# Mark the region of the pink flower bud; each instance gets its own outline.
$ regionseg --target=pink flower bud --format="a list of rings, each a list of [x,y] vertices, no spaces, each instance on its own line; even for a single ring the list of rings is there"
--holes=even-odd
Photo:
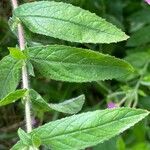
[[[107,104],[107,108],[112,109],[112,108],[116,108],[117,106],[115,103],[111,102],[110,102]]]
[[[144,1],[150,5],[150,0],[146,0]]]

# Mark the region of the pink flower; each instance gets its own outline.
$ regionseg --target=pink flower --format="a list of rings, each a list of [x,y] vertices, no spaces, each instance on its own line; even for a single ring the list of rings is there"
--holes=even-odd
[[[118,107],[117,106],[115,103],[111,102],[110,101],[107,105],[107,107],[110,109]]]
[[[150,0],[146,0],[144,1],[150,5]]]

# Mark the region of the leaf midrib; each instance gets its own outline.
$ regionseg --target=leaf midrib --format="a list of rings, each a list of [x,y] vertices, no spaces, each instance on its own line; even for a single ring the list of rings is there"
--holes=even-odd
[[[34,15],[35,16],[29,15],[21,15],[19,16],[20,20],[22,18],[28,17],[35,18],[33,17],[42,18],[40,17],[45,18],[50,18],[50,19],[62,21],[67,23],[71,23],[75,25],[80,26],[84,28],[86,27],[88,29],[93,30],[97,32],[97,31],[100,32],[104,33],[105,34],[110,35],[114,37],[115,36],[116,38],[115,34],[110,34],[112,33],[106,32],[104,29],[103,31],[99,29],[95,28],[93,28],[89,26],[75,22],[72,21],[59,18],[46,16]],[[119,30],[118,28],[117,30]]]
[[[33,61],[36,61],[36,59],[39,63],[39,60],[42,61],[48,62],[48,64],[58,64],[62,65],[65,64],[72,65],[77,66],[75,65],[80,65],[80,67],[83,66],[83,67],[87,67],[88,66],[89,67],[94,66],[98,67],[96,66],[100,66],[100,64],[83,64],[83,61],[81,64],[75,63],[68,62],[70,63],[66,62],[59,61],[61,62],[55,61],[51,61],[53,60],[48,61],[50,60],[45,60],[41,58],[36,58],[34,57],[30,59]],[[109,67],[113,66],[114,69],[114,67],[119,68],[117,67],[121,68],[126,66],[114,66],[114,64],[112,65],[105,65],[101,63],[101,66],[104,67]]]
[[[80,130],[75,131],[71,131],[64,134],[60,134],[49,137],[42,138],[41,136],[42,140],[43,141],[47,139],[50,140],[54,138],[57,138],[64,135],[72,134],[77,133],[82,131],[82,132],[92,129],[107,126],[105,125],[109,126],[108,125],[119,121],[129,119],[127,118],[132,118],[133,116],[136,117],[134,116],[139,116],[139,114],[135,114],[137,115],[130,116],[122,119],[122,118],[118,120],[115,120],[111,121],[111,119],[109,123],[107,123],[103,124],[92,127],[88,127],[83,129],[79,131]],[[142,119],[149,114],[146,115],[146,113],[145,111],[145,116],[144,114],[141,118],[140,116],[140,120]],[[136,119],[138,120],[134,123],[130,123],[133,124],[131,126],[137,122],[138,122],[139,119]],[[124,115],[126,116],[128,112]],[[141,113],[140,115],[142,115]]]

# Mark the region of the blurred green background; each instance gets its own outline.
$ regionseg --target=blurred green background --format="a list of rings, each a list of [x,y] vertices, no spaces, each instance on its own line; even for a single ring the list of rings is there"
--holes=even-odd
[[[84,83],[80,84],[73,83],[59,82],[45,79],[36,72],[36,78],[30,77],[30,86],[37,91],[49,102],[59,102],[85,93],[86,101],[82,110],[84,111],[107,108],[107,104],[113,101],[116,105],[140,108],[150,110],[150,64],[149,66],[150,58],[150,5],[146,4],[143,0],[55,0],[66,2],[90,11],[104,18],[121,29],[129,35],[130,39],[127,41],[111,44],[77,44],[43,36],[39,39],[38,35],[29,32],[24,26],[26,38],[26,45],[29,46],[52,44],[56,43],[86,48],[105,53],[124,59],[131,63],[135,67],[135,72],[131,75],[123,79],[101,82]],[[94,147],[87,149],[90,150],[150,150],[150,117],[149,117],[122,134],[106,142]],[[24,109],[21,102],[16,102],[15,104],[0,108],[0,150],[8,150],[18,139],[16,131],[20,127],[25,128],[24,117]],[[8,24],[8,19],[12,16],[11,3],[7,0],[1,0],[0,3],[0,60],[9,53],[7,47],[15,47],[17,44],[17,38],[11,31]],[[31,113],[35,119],[33,121],[35,127],[43,124],[51,120],[54,120],[67,116],[57,112],[45,113],[34,111]],[[33,1],[35,0],[19,0],[19,4]],[[18,87],[22,87],[21,83]]]

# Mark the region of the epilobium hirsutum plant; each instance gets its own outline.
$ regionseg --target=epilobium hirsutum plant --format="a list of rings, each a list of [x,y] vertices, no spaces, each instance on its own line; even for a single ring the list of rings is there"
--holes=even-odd
[[[125,61],[114,57],[90,50],[62,45],[51,45],[34,47],[30,47],[25,37],[25,28],[32,32],[40,35],[44,35],[72,42],[85,43],[111,43],[125,40],[129,37],[119,29],[96,15],[80,8],[69,4],[58,2],[53,2],[43,1],[24,4],[18,7],[16,0],[12,0],[13,14],[10,23],[11,28],[18,38],[19,43],[19,47],[8,48],[11,54],[2,59],[0,63],[0,107],[11,103],[21,98],[25,108],[26,132],[21,129],[18,130],[18,134],[20,139],[12,148],[12,150],[22,150],[37,149],[42,145],[53,150],[78,150],[98,144],[107,140],[123,132],[148,115],[148,112],[145,110],[129,108],[117,108],[88,112],[68,117],[48,123],[35,129],[32,129],[31,114],[31,109],[33,108],[44,112],[53,110],[58,111],[63,113],[74,114],[78,113],[81,109],[85,100],[84,94],[79,96],[58,104],[48,103],[44,100],[40,94],[29,86],[29,75],[34,76],[34,70],[37,70],[43,77],[61,81],[72,82],[88,82],[112,79],[125,76],[133,71],[132,66]],[[21,78],[22,73],[22,89],[16,90]]]

